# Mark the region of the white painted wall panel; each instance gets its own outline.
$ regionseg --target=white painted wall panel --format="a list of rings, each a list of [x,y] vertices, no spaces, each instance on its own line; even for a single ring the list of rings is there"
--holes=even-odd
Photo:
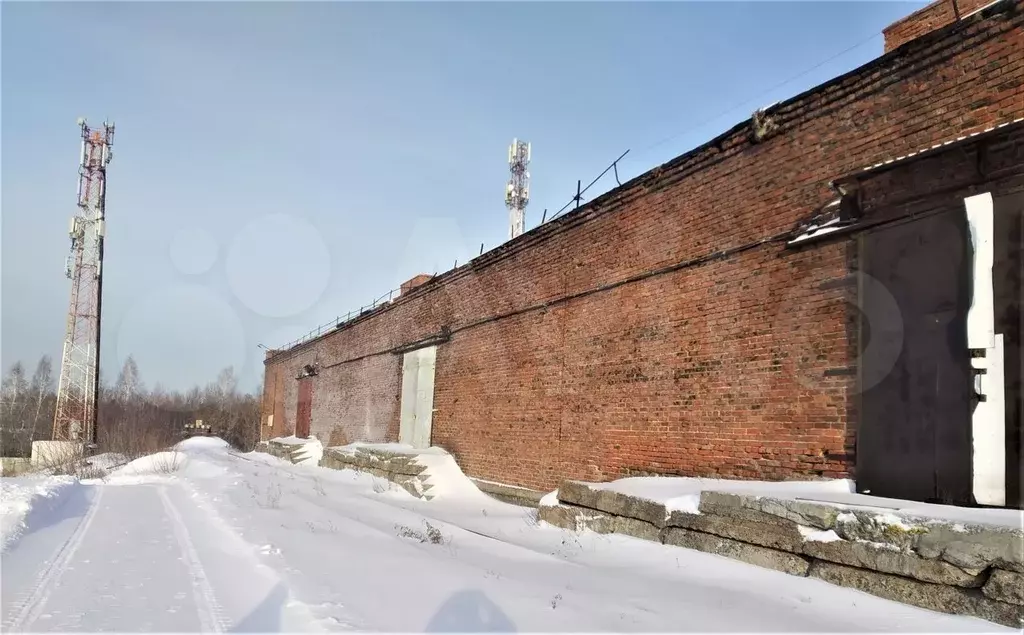
[[[974,454],[973,469],[973,492],[977,502],[984,505],[1005,506],[1006,502],[1005,407],[1004,384],[1004,355],[1002,334],[996,334],[995,345],[988,353],[988,364],[987,373],[981,376],[981,389],[987,399],[976,406],[972,421],[972,442]]]
[[[988,349],[994,346],[994,288],[992,276],[993,258],[993,201],[990,193],[986,193],[964,199],[973,250],[973,295],[967,317],[968,347],[972,349]]]
[[[989,192],[964,199],[973,252],[972,271],[972,297],[967,316],[967,344],[969,349],[980,352],[981,356],[972,356],[971,363],[974,373],[974,391],[983,398],[976,406],[972,414],[972,491],[978,504],[1001,506],[1006,505],[1005,474],[1005,438],[1006,432],[1004,383],[1003,338],[995,333],[993,266],[994,234],[993,198]]]

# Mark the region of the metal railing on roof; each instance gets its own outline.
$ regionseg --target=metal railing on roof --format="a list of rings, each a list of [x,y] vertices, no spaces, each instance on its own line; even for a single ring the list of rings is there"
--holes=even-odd
[[[388,304],[400,294],[400,288],[395,288],[377,298],[367,305],[361,306],[358,310],[350,311],[344,315],[340,315],[334,319],[318,326],[302,336],[284,345],[270,349],[274,353],[279,353],[313,340],[354,320],[363,315]]]
[[[400,287],[392,290],[376,299],[369,305],[361,306],[358,310],[349,312],[343,316],[339,316],[333,320],[318,326],[302,336],[282,346],[270,349],[274,354],[282,352],[315,339],[385,305],[389,304],[401,291]],[[621,185],[619,178],[617,165],[629,152],[628,148],[584,188],[581,188],[581,181],[577,181],[576,194],[559,210],[549,218],[546,208],[538,227],[547,223],[562,215],[573,203],[577,210],[583,200],[582,195],[610,171],[614,170],[614,174],[617,185]],[[484,252],[484,244],[482,242],[479,252],[481,256]],[[458,269],[458,260],[456,260],[452,269]],[[433,277],[438,277],[436,271]]]

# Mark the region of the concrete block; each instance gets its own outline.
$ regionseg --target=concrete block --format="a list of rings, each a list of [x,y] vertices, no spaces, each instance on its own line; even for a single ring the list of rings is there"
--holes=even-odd
[[[660,542],[661,538],[661,528],[649,522],[643,520],[621,516],[613,516],[611,522],[612,531],[607,533],[618,533],[649,541]]]
[[[809,561],[800,555],[759,546],[696,531],[675,527],[668,527],[662,530],[662,540],[666,544],[688,548],[723,556],[751,564],[780,571],[794,575],[802,576],[807,574]]]
[[[767,498],[749,495],[708,491],[701,494],[699,509],[702,513],[712,514],[756,522],[786,526],[793,523],[825,530],[830,529],[834,526],[839,510],[831,506],[794,500]]]
[[[981,571],[989,567],[993,567],[1024,574],[1024,531],[1019,529],[974,525],[962,526],[949,523],[932,523],[927,526],[927,531],[917,537],[915,548],[921,557],[937,558],[969,571]]]
[[[0,457],[0,475],[7,477],[17,476],[33,469],[30,458],[17,457]]]
[[[415,454],[390,452],[385,450],[360,448],[355,453],[350,455],[355,462],[365,467],[374,466],[396,474],[416,476],[422,473],[427,468],[417,463]]]
[[[296,445],[282,443],[274,441],[269,441],[267,444],[267,453],[280,459],[292,462],[292,452],[296,449]]]
[[[1018,605],[1024,605],[1024,575],[995,568],[983,588],[984,595],[991,599]]]
[[[868,512],[855,510],[845,512],[838,518],[834,528],[835,532],[842,538],[853,541],[860,540],[888,545],[903,551],[910,551],[915,549],[921,537],[929,532],[929,528],[924,524],[909,518],[899,517],[899,524],[894,523],[887,519],[879,518],[877,511]]]
[[[884,598],[939,612],[973,616],[1015,628],[1024,627],[1024,607],[986,598],[979,589],[967,589],[918,581],[904,577],[815,560],[810,569],[810,575],[836,585],[852,588]]]
[[[561,504],[556,506],[546,506],[538,508],[538,519],[553,525],[578,532],[588,529],[597,533],[606,534],[616,533],[654,542],[660,542],[660,529],[651,523],[637,519],[609,514],[599,511],[581,507]]]
[[[539,507],[540,500],[545,494],[537,491],[519,487],[505,485],[471,478],[470,480],[483,492],[500,501],[521,506],[535,508]]]
[[[708,514],[685,514],[674,512],[667,521],[669,525],[698,531],[757,545],[799,554],[802,550],[804,540],[796,524],[789,521],[767,523],[747,518],[737,518]],[[754,512],[754,517],[760,512]]]
[[[538,508],[538,519],[555,526],[574,531],[580,531],[587,529],[600,533],[612,533],[613,529],[612,516],[599,511],[571,505],[560,505],[554,506],[546,506]]]
[[[901,551],[895,548],[872,543],[839,540],[828,542],[809,541],[803,544],[803,553],[815,558],[835,563],[909,577],[926,582],[964,587],[980,587],[984,581],[984,576],[979,573],[970,573],[943,561],[923,558],[911,552]]]
[[[559,501],[604,512],[645,521],[654,525],[659,528],[664,527],[667,514],[663,504],[641,498],[615,492],[593,488],[589,484],[576,481],[566,481],[559,487],[558,494]]]
[[[76,441],[33,441],[31,449],[31,464],[35,467],[55,467],[74,463],[84,458],[85,448],[84,443]]]
[[[413,463],[414,457],[410,455],[377,451],[359,452],[346,452],[326,447],[319,465],[332,469],[350,469],[366,473],[388,481],[404,489],[412,495],[425,500],[430,500],[434,497],[428,493],[432,486],[420,476],[427,467]]]
[[[324,451],[324,452],[320,465],[327,468],[339,470],[347,468],[348,464],[345,462],[329,449]]]

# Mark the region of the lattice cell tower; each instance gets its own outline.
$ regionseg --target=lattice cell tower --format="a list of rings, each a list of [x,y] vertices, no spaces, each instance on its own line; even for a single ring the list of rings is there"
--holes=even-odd
[[[514,138],[509,150],[510,177],[506,187],[505,203],[509,210],[510,224],[509,238],[513,239],[525,231],[525,209],[529,201],[529,180],[530,176],[527,170],[530,159],[530,144]]]
[[[70,219],[69,230],[72,251],[66,262],[66,274],[72,282],[53,429],[53,440],[73,440],[95,445],[99,371],[103,249],[105,228],[106,167],[112,159],[113,125],[104,123],[102,131],[90,129],[84,119],[78,119],[82,139],[78,186],[78,213]]]

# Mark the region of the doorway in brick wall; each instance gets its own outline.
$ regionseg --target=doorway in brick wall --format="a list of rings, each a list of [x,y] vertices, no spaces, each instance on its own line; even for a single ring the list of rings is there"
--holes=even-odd
[[[312,377],[309,376],[298,379],[298,398],[296,408],[296,416],[295,435],[300,438],[308,438],[310,434],[311,422],[311,407],[313,388]]]
[[[971,362],[967,339],[967,316],[970,304],[972,250],[965,210],[953,208],[915,220],[892,224],[864,233],[860,239],[861,266],[865,276],[859,290],[862,315],[860,322],[860,413],[858,427],[856,478],[858,491],[878,496],[950,504],[964,504],[972,502]]]
[[[430,448],[432,421],[434,378],[436,354],[436,346],[430,346],[405,353],[403,357],[399,442],[419,449]]]

